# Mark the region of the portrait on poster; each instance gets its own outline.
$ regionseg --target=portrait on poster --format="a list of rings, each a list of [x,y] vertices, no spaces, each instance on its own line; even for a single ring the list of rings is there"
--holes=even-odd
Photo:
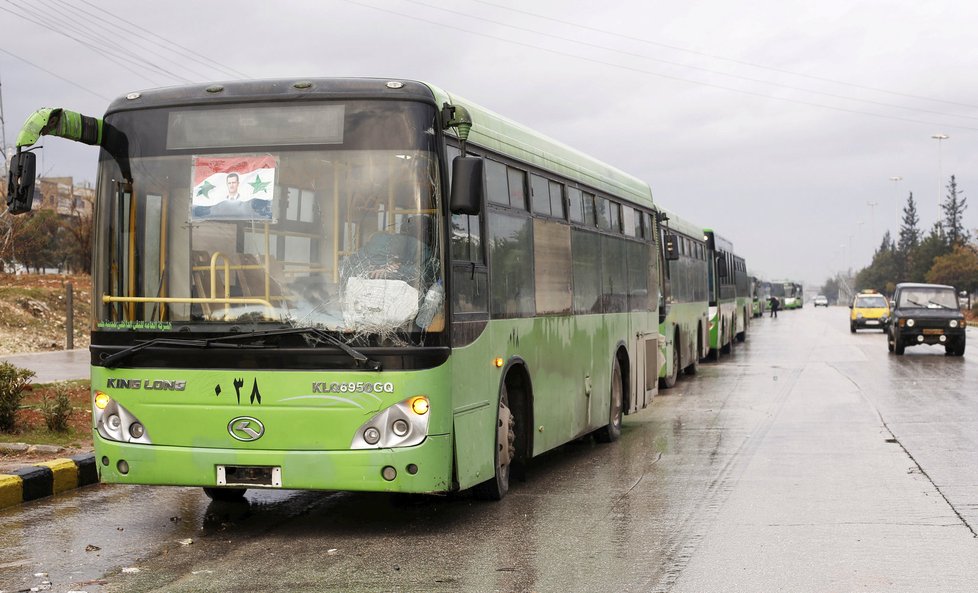
[[[193,161],[193,192],[191,204],[191,221],[217,220],[222,221],[249,220],[273,221],[273,205],[277,160],[273,155],[256,155],[194,156]]]

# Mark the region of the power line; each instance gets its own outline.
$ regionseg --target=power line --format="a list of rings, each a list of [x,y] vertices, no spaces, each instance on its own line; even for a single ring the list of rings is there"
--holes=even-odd
[[[50,24],[38,19],[15,12],[7,8],[0,7],[0,11],[3,11],[70,39],[94,51],[109,60],[150,82],[155,82],[137,70],[133,70],[126,63],[136,67],[144,66],[140,64],[140,60],[131,58],[124,55],[120,55],[118,51],[112,53],[108,53],[112,50],[106,50],[91,42],[74,35],[58,29]],[[175,78],[183,78],[178,75],[166,72]],[[28,10],[22,7],[16,7],[21,10]],[[158,70],[164,70],[160,68],[155,68]],[[183,79],[185,81],[189,82],[189,80]]]
[[[978,108],[976,105],[917,95],[862,85],[840,80],[797,72],[772,66],[727,57],[622,34],[617,32],[581,24],[544,15],[514,8],[485,0],[470,0],[478,3],[554,22],[637,42],[718,60],[803,78],[898,96],[971,108]]]
[[[576,44],[669,65],[704,72],[759,84],[778,87],[838,99],[910,111],[920,113],[927,113],[942,116],[978,120],[978,116],[974,116],[937,111],[830,93],[741,75],[733,74],[708,68],[648,56],[641,54],[553,34],[526,27],[514,25],[504,22],[486,18],[451,9],[445,8],[419,0],[405,0],[405,1],[437,10],[509,28]]]
[[[450,29],[457,32],[462,32],[532,49],[596,64],[701,86],[709,87],[766,99],[815,107],[836,111],[885,119],[952,128],[978,131],[978,128],[941,122],[935,122],[845,108],[796,99],[774,96],[713,83],[704,82],[660,73],[621,64],[573,54],[537,45],[495,36],[479,31],[460,27],[456,24],[447,24],[367,4],[354,0],[342,0],[345,2],[366,8]]]
[[[148,34],[161,41],[167,46],[173,46],[163,48],[176,54],[181,55],[198,63],[215,69],[221,71],[235,78],[251,78],[250,76],[229,66],[222,64],[191,49],[176,43],[158,34],[135,23],[125,19],[98,6],[86,0],[80,0],[81,2],[110,17],[120,22],[135,28]]]
[[[80,8],[65,0],[38,0],[45,3],[51,2],[72,13],[70,26],[76,26],[81,25],[90,27],[87,32],[93,33],[93,37],[98,37],[104,40],[115,39],[123,41],[120,36],[128,37],[127,43],[137,47],[139,51],[148,53],[165,61],[176,64],[181,68],[192,73],[205,80],[210,77],[191,68],[183,61],[178,61],[159,51],[143,37],[132,34],[128,28],[113,28],[102,19],[95,15]],[[111,35],[98,35],[91,27],[103,30]],[[133,52],[127,52],[140,59],[145,60],[140,54]],[[119,42],[113,42],[114,46],[126,51]]]
[[[14,53],[0,47],[0,52],[6,54],[31,66],[56,78],[71,85],[106,101],[111,101],[112,99],[95,91],[57,74]]]

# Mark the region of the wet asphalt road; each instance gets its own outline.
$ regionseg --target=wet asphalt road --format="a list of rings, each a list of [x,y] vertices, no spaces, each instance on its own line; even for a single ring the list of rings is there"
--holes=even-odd
[[[310,591],[767,592],[974,592],[978,584],[978,332],[970,333],[971,349],[963,359],[946,357],[937,347],[910,347],[903,358],[888,354],[881,332],[848,333],[847,308],[805,309],[755,321],[747,342],[719,364],[700,365],[701,373],[662,393],[648,410],[626,418],[622,440],[609,446],[582,439],[538,460],[502,503],[481,503],[467,496],[413,497],[343,493],[249,492],[247,505],[213,505],[196,489],[96,486],[0,512],[0,591],[14,591],[53,581],[52,591]]]

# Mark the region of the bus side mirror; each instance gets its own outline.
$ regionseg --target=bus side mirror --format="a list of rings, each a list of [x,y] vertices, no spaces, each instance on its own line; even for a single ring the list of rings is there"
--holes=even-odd
[[[452,170],[452,183],[450,199],[450,209],[452,214],[478,215],[480,212],[483,195],[484,160],[477,157],[464,157],[460,156],[453,159]]]
[[[666,234],[664,238],[664,243],[665,259],[670,261],[679,259],[678,244],[678,237],[674,234]]]
[[[36,155],[32,152],[19,152],[10,158],[9,165],[7,201],[7,206],[11,214],[22,214],[30,211],[32,206],[35,183],[36,165]]]

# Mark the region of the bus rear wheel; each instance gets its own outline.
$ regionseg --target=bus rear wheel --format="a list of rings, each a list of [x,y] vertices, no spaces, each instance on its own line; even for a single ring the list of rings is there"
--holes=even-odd
[[[609,423],[598,430],[595,434],[596,440],[603,443],[607,443],[616,441],[620,438],[623,412],[623,391],[622,374],[620,364],[616,356],[613,364],[611,385],[610,410],[610,414]]]
[[[473,492],[476,497],[483,500],[500,500],[508,493],[512,462],[515,456],[516,426],[516,419],[509,406],[508,390],[504,382],[501,390],[497,415],[497,427],[494,457],[494,474],[492,478],[474,487]]]

